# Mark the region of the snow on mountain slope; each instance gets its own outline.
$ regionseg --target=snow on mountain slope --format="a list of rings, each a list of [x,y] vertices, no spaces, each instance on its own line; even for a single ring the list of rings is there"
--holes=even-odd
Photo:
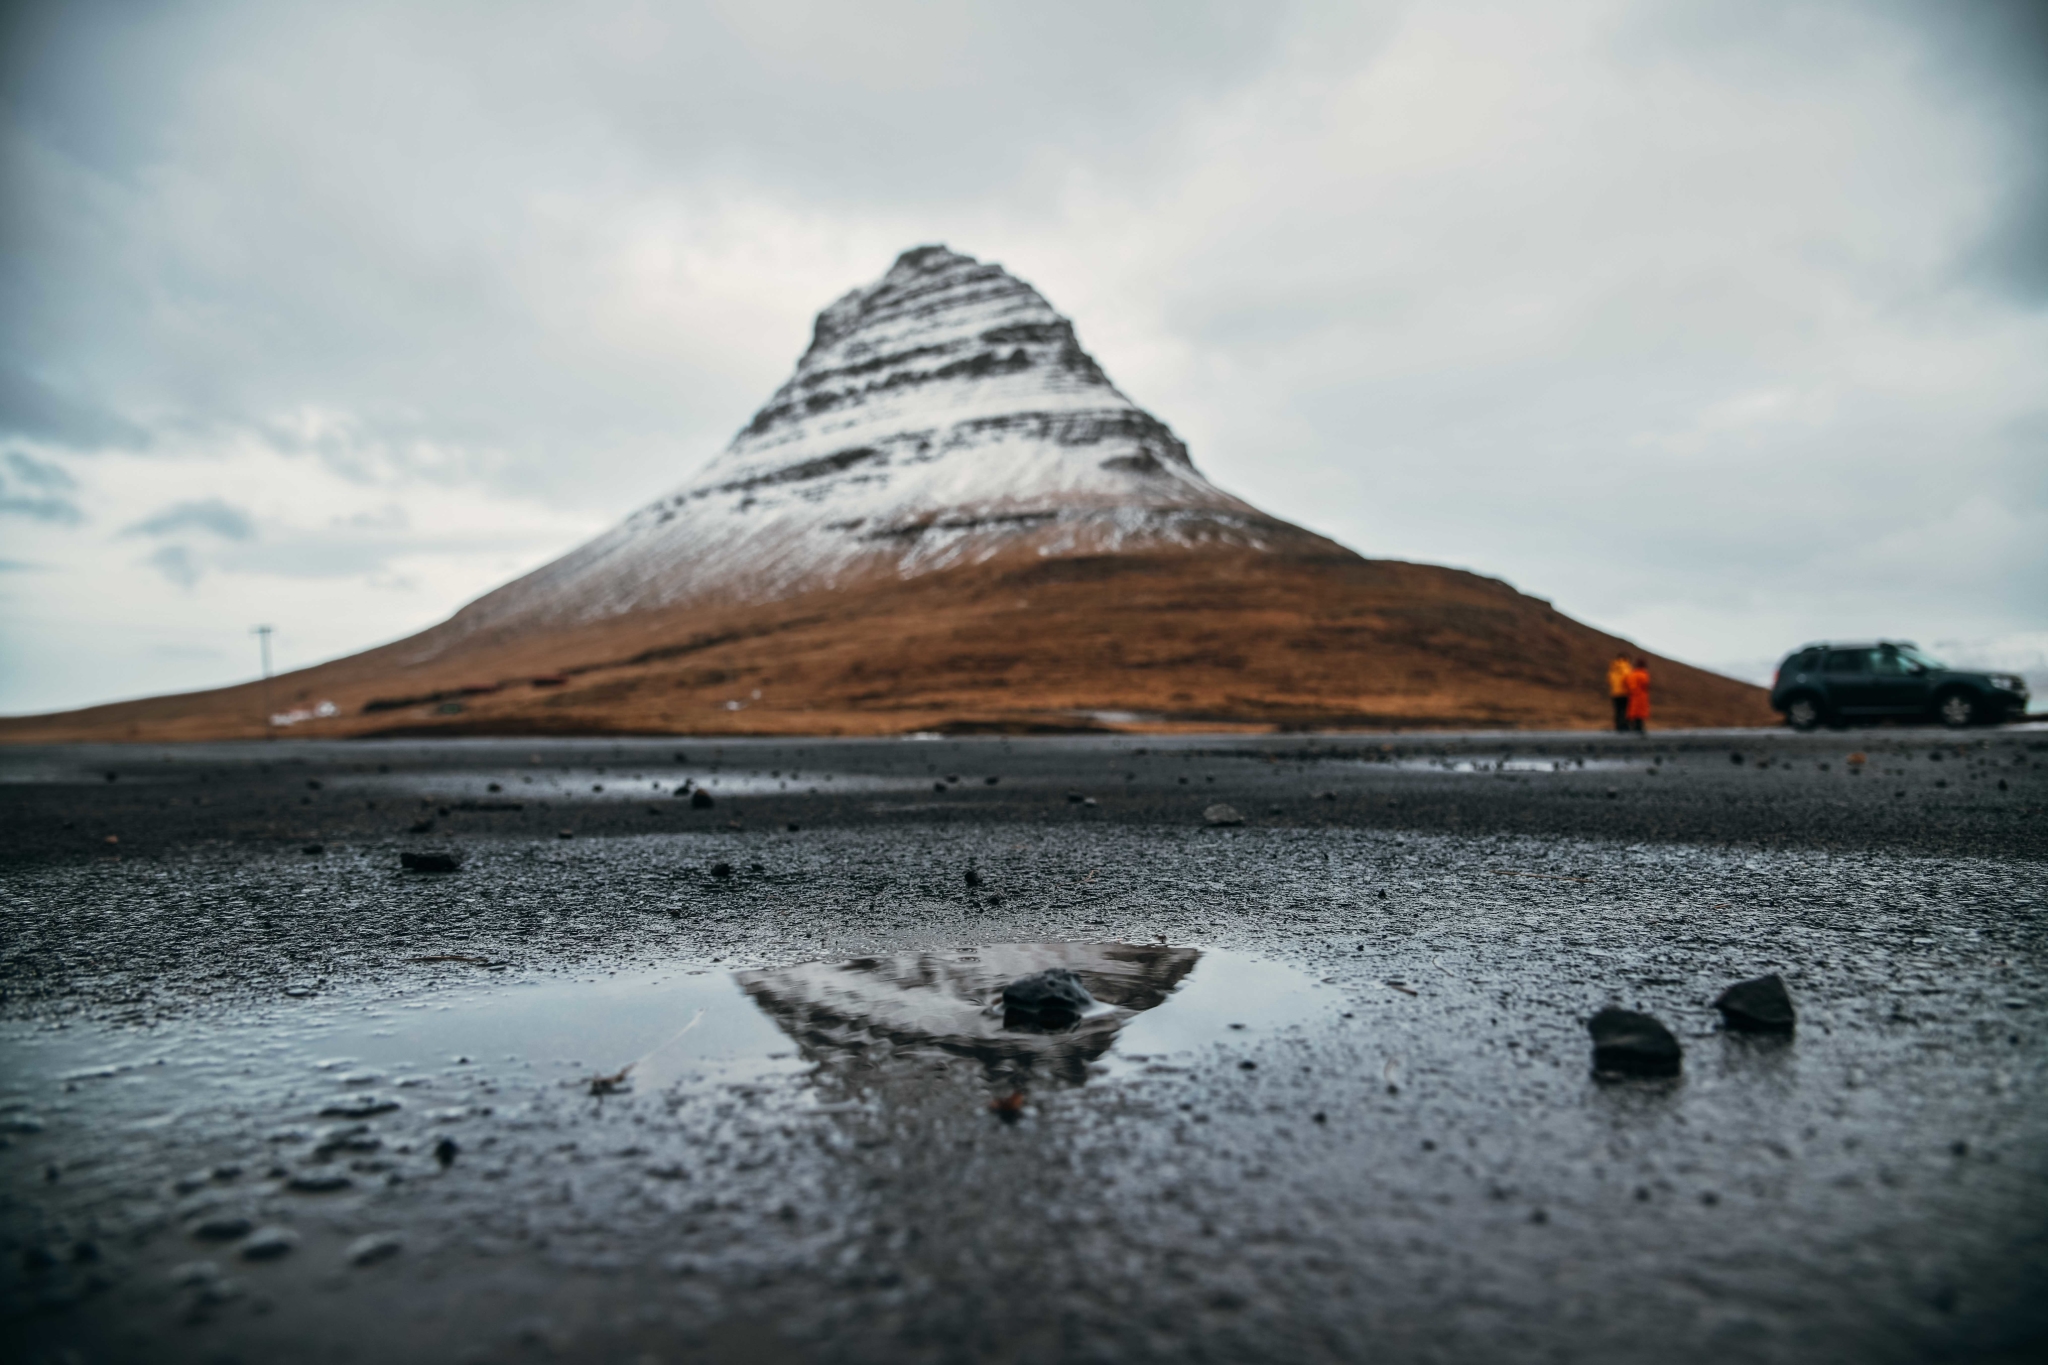
[[[767,600],[880,572],[909,575],[982,560],[1020,545],[1046,555],[1216,542],[1259,548],[1314,539],[1210,485],[1170,429],[1121,394],[1077,341],[1072,327],[1037,291],[1000,268],[936,245],[906,251],[879,281],[841,297],[818,316],[812,342],[791,378],[698,477],[589,543],[465,607],[436,636],[573,624],[651,607]]]

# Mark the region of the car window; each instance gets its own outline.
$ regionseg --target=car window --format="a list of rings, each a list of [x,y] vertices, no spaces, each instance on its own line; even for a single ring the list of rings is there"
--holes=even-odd
[[[1890,676],[1903,676],[1911,673],[1908,664],[1894,649],[1882,648],[1870,652],[1870,670],[1878,674]]]
[[[1830,673],[1860,673],[1869,671],[1871,651],[1863,650],[1831,650],[1824,655],[1823,671]]]

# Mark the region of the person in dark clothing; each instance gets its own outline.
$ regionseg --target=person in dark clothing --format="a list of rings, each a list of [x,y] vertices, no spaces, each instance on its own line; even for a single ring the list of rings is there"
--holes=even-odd
[[[1608,670],[1608,681],[1613,712],[1613,723],[1615,731],[1624,732],[1630,729],[1627,711],[1629,696],[1628,680],[1634,669],[1626,653],[1617,653]]]

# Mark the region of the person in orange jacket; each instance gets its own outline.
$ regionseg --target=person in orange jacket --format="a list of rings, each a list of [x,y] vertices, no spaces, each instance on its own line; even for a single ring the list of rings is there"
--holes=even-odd
[[[1626,716],[1628,727],[1637,733],[1644,733],[1650,713],[1650,688],[1651,680],[1646,658],[1638,657],[1628,676]]]
[[[1615,731],[1624,732],[1630,729],[1627,709],[1629,697],[1628,679],[1633,671],[1633,666],[1625,653],[1618,652],[1609,667],[1607,675],[1613,712],[1613,723]]]

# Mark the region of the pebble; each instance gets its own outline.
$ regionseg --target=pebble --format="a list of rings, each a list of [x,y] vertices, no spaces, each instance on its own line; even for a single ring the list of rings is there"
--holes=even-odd
[[[236,1215],[222,1215],[205,1219],[192,1228],[191,1235],[199,1240],[220,1241],[233,1240],[247,1235],[254,1227],[250,1219]]]
[[[452,1165],[460,1151],[459,1145],[451,1138],[443,1137],[434,1145],[433,1154],[437,1161],[444,1169]]]
[[[452,873],[460,869],[461,863],[460,855],[450,852],[426,852],[422,853],[406,852],[400,855],[401,864],[406,870],[434,874]]]
[[[273,1226],[261,1229],[250,1236],[241,1246],[240,1255],[247,1260],[271,1260],[281,1258],[294,1249],[299,1240],[298,1234],[287,1228]]]
[[[355,1239],[345,1248],[344,1257],[348,1263],[355,1266],[364,1266],[386,1259],[398,1253],[403,1248],[403,1237],[396,1233],[387,1232],[367,1234]]]
[[[1599,1011],[1587,1022],[1594,1044],[1594,1070],[1597,1075],[1645,1076],[1655,1077],[1679,1075],[1682,1067],[1682,1051],[1679,1042],[1663,1024],[1649,1015],[1610,1006]]]
[[[690,797],[690,803],[693,808],[706,809],[714,807],[716,803],[714,798],[707,791],[700,787],[693,790]]]
[[[1203,811],[1203,818],[1208,825],[1217,827],[1230,826],[1240,826],[1244,824],[1244,817],[1233,807],[1224,803],[1217,803],[1209,806]]]
[[[1725,990],[1714,1002],[1714,1008],[1720,1011],[1726,1028],[1736,1031],[1758,1033],[1792,1033],[1796,1024],[1796,1010],[1781,976],[1773,973],[1762,977],[1736,983]]]
[[[288,1189],[303,1193],[329,1193],[347,1188],[353,1183],[348,1175],[337,1172],[301,1172],[290,1177],[287,1182]]]
[[[375,1095],[366,1094],[351,1097],[331,1103],[320,1110],[320,1116],[325,1117],[359,1119],[396,1110],[401,1106],[398,1101]]]

